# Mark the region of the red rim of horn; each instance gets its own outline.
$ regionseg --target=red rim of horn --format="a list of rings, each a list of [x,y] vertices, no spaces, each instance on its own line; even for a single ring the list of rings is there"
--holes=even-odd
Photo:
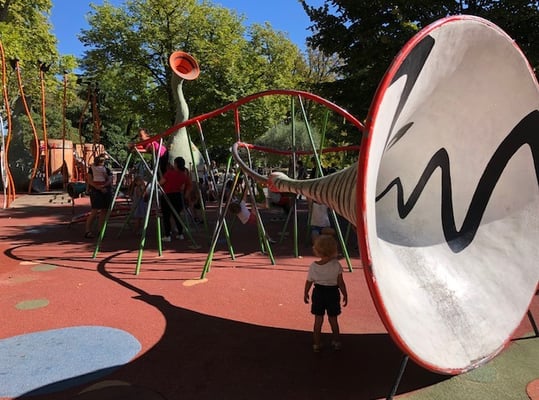
[[[172,53],[169,59],[169,63],[174,72],[180,77],[187,80],[195,80],[199,76],[200,70],[198,63],[194,57],[187,53],[182,51],[176,51]]]

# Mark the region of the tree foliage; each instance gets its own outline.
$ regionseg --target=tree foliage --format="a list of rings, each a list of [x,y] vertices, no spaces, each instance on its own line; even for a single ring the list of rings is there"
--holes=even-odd
[[[48,16],[52,5],[51,0],[11,0],[0,3],[0,32],[3,43],[5,47],[6,56],[8,59],[17,58],[22,61],[31,60],[35,61],[39,56],[42,61],[47,61],[51,62],[57,60],[56,38],[50,32],[51,26],[48,20]]]
[[[438,19],[451,15],[462,14],[473,14],[492,21],[507,32],[523,50],[534,68],[539,67],[539,2],[523,0],[477,0],[473,1],[457,0],[436,1],[432,0],[376,0],[327,0],[322,7],[310,7],[307,0],[301,0],[303,6],[313,24],[311,28],[313,33],[308,39],[308,43],[326,54],[336,54],[343,61],[333,69],[340,78],[332,82],[324,82],[317,87],[321,94],[347,109],[355,115],[364,118],[367,114],[369,106],[380,80],[393,59],[405,43],[419,30]]]

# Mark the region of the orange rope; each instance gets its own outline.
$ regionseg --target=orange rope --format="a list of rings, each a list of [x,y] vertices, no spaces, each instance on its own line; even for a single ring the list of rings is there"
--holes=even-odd
[[[42,122],[43,135],[44,147],[44,158],[45,180],[45,188],[47,192],[49,189],[49,157],[48,140],[46,118],[46,111],[45,92],[44,69],[44,63],[40,63],[39,68],[39,73],[41,89],[41,100]]]
[[[34,179],[37,173],[37,169],[39,161],[39,142],[36,128],[29,109],[24,93],[20,71],[19,60],[14,60],[15,64],[15,68],[19,90],[22,102],[27,116],[32,129],[34,140],[34,164],[28,188],[29,195],[31,192]]]
[[[16,193],[15,192],[15,187],[9,164],[9,148],[11,139],[12,129],[11,112],[9,104],[9,100],[7,86],[7,78],[4,48],[2,43],[0,41],[0,61],[2,65],[2,92],[6,113],[8,129],[8,133],[4,145],[4,170],[7,176],[7,182],[3,182],[6,186],[6,207],[9,208],[11,202],[15,200]]]
[[[83,167],[78,180],[86,180],[87,168],[86,168],[89,164],[88,159],[86,156],[86,149],[83,142],[82,137],[82,125],[85,113],[90,103],[91,94],[90,85],[88,85],[88,92],[86,102],[81,113],[78,130],[79,132],[79,143],[81,148],[81,152],[83,163]]]
[[[63,187],[65,191],[66,187],[69,178],[69,168],[67,168],[65,157],[65,152],[66,130],[66,116],[67,94],[67,74],[64,70],[63,79],[63,91],[62,114],[62,167]]]

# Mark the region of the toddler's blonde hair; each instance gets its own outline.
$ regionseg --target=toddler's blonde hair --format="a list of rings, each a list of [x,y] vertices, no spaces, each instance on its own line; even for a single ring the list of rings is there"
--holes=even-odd
[[[338,253],[338,247],[337,242],[333,236],[325,234],[320,234],[316,239],[314,244],[314,248],[318,256],[324,257],[328,257],[332,258],[337,257]]]

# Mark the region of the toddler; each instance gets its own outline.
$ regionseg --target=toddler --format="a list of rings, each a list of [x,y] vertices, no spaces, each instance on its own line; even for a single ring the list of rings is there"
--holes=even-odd
[[[322,234],[317,237],[313,247],[314,255],[321,258],[317,261],[315,261],[310,265],[304,291],[304,303],[309,304],[309,292],[314,283],[312,295],[311,313],[315,315],[313,334],[313,352],[319,352],[321,348],[321,331],[324,319],[324,315],[327,313],[332,332],[332,346],[334,350],[340,350],[341,346],[340,337],[340,332],[338,322],[338,316],[341,312],[340,300],[342,295],[343,306],[347,306],[348,300],[347,289],[342,275],[343,269],[339,261],[337,260],[338,250],[337,242],[333,236]]]

